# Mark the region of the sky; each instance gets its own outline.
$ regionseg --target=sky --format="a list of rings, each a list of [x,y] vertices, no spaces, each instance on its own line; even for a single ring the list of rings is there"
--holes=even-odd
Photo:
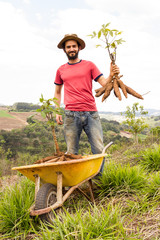
[[[0,0],[0,104],[8,105],[12,105],[17,102],[26,102],[35,104],[39,103],[39,99],[42,93],[45,99],[54,97],[54,80],[58,67],[68,61],[66,56],[63,50],[58,49],[57,45],[66,33],[75,33],[86,42],[86,48],[79,53],[79,58],[91,61],[95,63],[106,78],[109,74],[110,59],[107,50],[95,46],[100,43],[98,39],[92,39],[87,36],[94,31],[98,31],[102,25],[110,22],[110,28],[122,31],[121,37],[126,41],[123,44],[118,46],[116,63],[119,67],[120,71],[123,76],[122,81],[139,93],[143,95],[144,100],[140,100],[130,95],[126,99],[122,94],[122,100],[120,101],[116,98],[112,92],[105,102],[101,103],[101,97],[96,98],[96,102],[98,111],[105,111],[120,112],[125,110],[127,106],[132,106],[136,101],[146,109],[155,109],[160,110],[160,77],[159,73],[160,39],[160,4],[159,0],[146,1],[146,0],[88,0],[4,0]],[[95,95],[94,90],[101,86],[93,81],[93,94]]]

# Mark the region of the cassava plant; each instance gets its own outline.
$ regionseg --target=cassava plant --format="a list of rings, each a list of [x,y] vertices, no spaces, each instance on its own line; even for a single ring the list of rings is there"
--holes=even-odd
[[[55,130],[55,123],[54,119],[56,114],[62,114],[62,109],[60,108],[56,98],[46,99],[48,100],[44,99],[44,98],[42,94],[41,93],[41,98],[39,99],[41,104],[42,104],[40,108],[41,109],[37,109],[37,112],[40,112],[43,118],[46,118],[48,120],[47,122],[51,127],[54,141],[56,150],[57,155],[58,154],[60,154],[60,151],[56,135]],[[56,105],[56,108],[53,108],[52,106],[53,104]]]
[[[63,114],[63,110],[60,108],[56,98],[47,99],[44,99],[43,95],[41,95],[40,102],[42,104],[40,108],[41,109],[37,109],[37,112],[40,112],[42,116],[48,120],[47,122],[51,127],[54,141],[56,150],[56,152],[53,156],[49,156],[45,158],[39,160],[34,163],[37,164],[45,162],[49,162],[66,161],[72,159],[77,159],[81,157],[81,155],[76,155],[68,153],[64,153],[60,151],[56,135],[55,130],[55,118],[56,114],[62,115]],[[52,108],[54,107],[51,105],[55,105],[56,107]]]
[[[103,24],[101,29],[97,32],[93,31],[93,33],[89,35],[91,38],[95,38],[95,37],[102,41],[104,44],[104,46],[100,44],[96,45],[96,47],[103,47],[108,50],[109,56],[111,60],[113,65],[115,65],[116,59],[117,50],[117,46],[125,42],[122,38],[118,38],[122,33],[122,32],[115,29],[110,29],[107,27],[111,24],[109,23],[105,24]],[[104,94],[102,98],[102,102],[109,96],[113,88],[115,96],[120,100],[122,100],[121,93],[119,88],[121,88],[122,91],[125,97],[127,98],[127,94],[130,94],[137,98],[142,99],[143,99],[142,95],[141,95],[135,91],[131,88],[124,84],[122,80],[120,78],[124,75],[121,75],[115,74],[112,79],[108,82],[107,82],[105,86],[95,90],[96,94],[95,96],[98,97]]]

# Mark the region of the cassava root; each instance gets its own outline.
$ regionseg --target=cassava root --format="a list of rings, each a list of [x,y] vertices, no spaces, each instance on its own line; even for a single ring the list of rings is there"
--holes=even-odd
[[[54,155],[44,158],[41,159],[35,162],[34,163],[34,164],[49,163],[64,161],[74,160],[82,158],[82,155],[78,155],[67,153],[59,152],[57,155],[57,153]]]
[[[124,75],[122,75],[118,76],[117,73],[110,81],[106,83],[106,85],[100,88],[95,90],[96,94],[95,96],[98,97],[102,95],[103,93],[102,102],[110,95],[110,94],[113,88],[115,96],[116,96],[121,102],[122,98],[120,90],[121,89],[124,96],[127,98],[129,94],[137,98],[142,99],[143,99],[142,95],[136,92],[136,91],[124,84],[122,80],[119,79]]]

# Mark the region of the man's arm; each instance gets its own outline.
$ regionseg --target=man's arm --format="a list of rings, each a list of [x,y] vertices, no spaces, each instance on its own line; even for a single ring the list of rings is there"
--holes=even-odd
[[[109,78],[105,78],[103,75],[98,78],[97,82],[99,82],[101,86],[105,86],[107,82],[111,81],[111,80],[115,74],[119,74],[120,72],[119,67],[116,65],[112,65],[112,62],[110,65],[110,73],[108,77]]]
[[[56,85],[55,90],[54,97],[58,99],[58,103],[60,107],[61,100],[61,96],[62,86],[64,85]],[[63,124],[62,115],[60,115],[56,114],[56,120],[58,124],[62,125]]]
[[[107,78],[106,79],[103,75],[99,77],[97,81],[100,85],[104,87],[106,84],[108,82],[113,78],[110,76]]]

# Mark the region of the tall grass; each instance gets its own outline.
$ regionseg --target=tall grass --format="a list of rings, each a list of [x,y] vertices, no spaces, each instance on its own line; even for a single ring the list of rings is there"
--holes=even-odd
[[[40,225],[31,218],[28,211],[34,200],[34,183],[22,176],[19,183],[13,186],[7,187],[5,189],[0,195],[0,239],[24,239],[24,240],[32,238],[28,235],[34,233],[35,235],[33,239],[42,240],[58,239],[70,240],[74,239],[79,240],[100,240],[104,239],[113,240],[118,240],[122,239],[126,240],[135,239],[144,239],[139,233],[137,229],[145,225],[145,216],[148,216],[148,218],[156,213],[156,209],[159,209],[160,197],[160,171],[149,173],[145,169],[138,165],[134,166],[118,164],[109,158],[110,163],[106,164],[104,172],[97,182],[97,186],[94,185],[95,189],[98,190],[100,198],[96,198],[96,202],[99,206],[90,206],[87,201],[75,194],[72,195],[73,199],[69,198],[64,205],[65,207],[64,211],[55,216],[55,220],[53,224],[47,225]],[[158,218],[155,222],[155,226],[158,222]],[[134,229],[129,229],[131,225]],[[137,234],[138,238],[133,234]],[[153,240],[157,238],[149,238]]]
[[[17,240],[19,235],[23,235],[28,232],[31,226],[31,218],[30,218],[28,209],[30,208],[34,200],[34,183],[25,178],[19,182],[19,184],[14,185],[16,186],[9,187],[8,186],[2,194],[0,200],[0,233],[4,234],[4,236],[17,236]],[[5,237],[2,238],[5,239]]]
[[[160,169],[160,145],[155,144],[153,148],[148,148],[144,151],[142,152],[141,157],[140,163],[146,170],[151,171],[159,171]]]
[[[59,239],[64,240],[81,239],[79,240],[104,239],[110,239],[114,240],[125,239],[125,230],[122,223],[124,218],[121,218],[121,210],[117,207],[114,208],[109,204],[105,210],[102,206],[98,208],[95,206],[88,209],[77,209],[75,213],[64,212],[60,217],[62,218],[56,217],[53,225],[49,225],[49,227],[42,225],[40,230],[41,230],[38,234],[37,240],[39,239],[44,240],[55,240]]]
[[[102,176],[98,182],[97,183],[98,187],[99,185],[99,190],[100,196],[104,197],[105,196],[113,196],[119,194],[132,194],[142,192],[146,189],[147,185],[147,178],[145,172],[139,166],[135,166],[131,167],[129,164],[127,165],[122,166],[121,164],[118,164],[111,162],[106,165],[106,166]]]
[[[157,198],[160,202],[160,171],[155,173],[154,173],[150,175],[150,182],[148,188],[148,193],[150,198]]]

